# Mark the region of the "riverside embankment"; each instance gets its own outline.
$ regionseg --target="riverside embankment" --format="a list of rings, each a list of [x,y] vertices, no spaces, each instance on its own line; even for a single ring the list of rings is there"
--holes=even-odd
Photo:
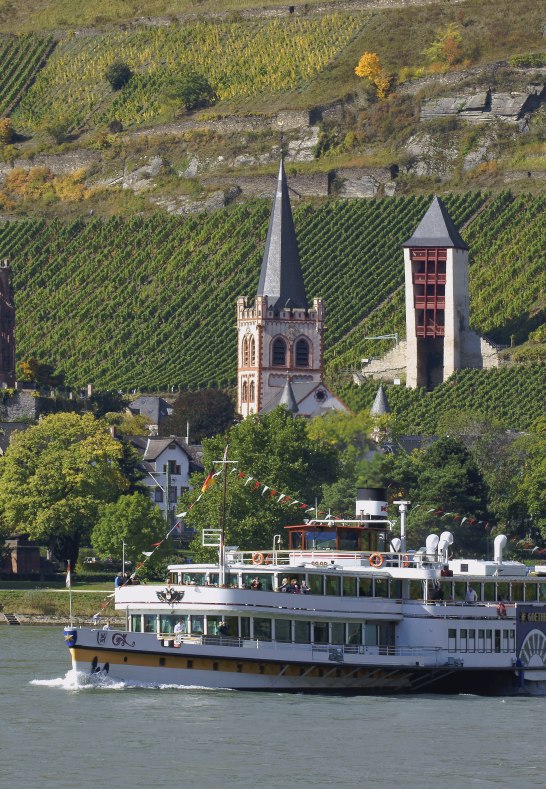
[[[62,625],[68,620],[70,608],[70,595],[68,589],[14,589],[0,590],[0,625],[8,623],[8,615],[14,615],[21,624],[57,624]],[[122,624],[126,620],[113,607],[113,589],[86,590],[72,589],[72,613],[74,625],[89,624],[94,614],[99,613],[103,621],[107,620],[115,624]]]

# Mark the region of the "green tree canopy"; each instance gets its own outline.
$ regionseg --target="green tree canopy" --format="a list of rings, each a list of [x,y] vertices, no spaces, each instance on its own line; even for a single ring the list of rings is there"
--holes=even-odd
[[[187,68],[182,70],[178,76],[169,81],[167,89],[167,99],[181,102],[185,110],[191,110],[207,106],[213,103],[217,100],[217,94],[207,78],[202,74],[190,68]]]
[[[316,498],[320,499],[322,485],[335,479],[338,472],[337,452],[335,448],[321,441],[313,441],[308,436],[306,420],[294,418],[282,406],[263,416],[251,416],[232,428],[226,438],[219,436],[204,441],[204,463],[207,470],[213,468],[213,461],[222,460],[227,440],[229,444],[229,459],[237,461],[237,472],[228,472],[226,519],[226,540],[228,544],[237,544],[245,551],[271,546],[275,534],[285,535],[283,526],[303,521],[302,510],[278,500],[280,493],[288,494],[298,501],[313,504]],[[200,533],[194,544],[198,556],[202,555],[200,529],[219,526],[223,484],[217,482],[190,511],[186,521]],[[199,492],[199,488],[183,497],[180,508],[187,509]],[[202,482],[202,475],[194,480],[194,484]],[[274,489],[279,495],[270,495]],[[270,489],[264,492],[264,485]]]
[[[137,492],[130,495],[122,495],[114,502],[103,505],[100,509],[100,514],[91,534],[91,541],[94,549],[100,554],[121,555],[122,543],[125,542],[126,556],[130,559],[134,567],[142,558],[142,551],[153,551],[152,544],[162,539],[165,535],[167,527],[164,519],[159,509],[153,505],[148,495],[142,492]]]
[[[122,61],[115,61],[108,66],[105,72],[105,78],[110,84],[114,91],[120,90],[123,86],[129,82],[133,75],[132,71],[128,64]]]
[[[162,435],[186,435],[188,422],[190,431],[190,440],[194,443],[200,443],[203,438],[214,436],[219,433],[223,433],[234,423],[235,415],[235,407],[232,399],[223,391],[211,388],[193,392],[184,392],[179,395],[173,405],[173,413],[161,425],[160,431]]]
[[[125,448],[111,436],[106,425],[91,414],[59,413],[47,417],[25,431],[15,433],[5,454],[0,460],[0,510],[3,522],[11,532],[28,533],[31,539],[47,541],[57,557],[75,563],[81,539],[88,537],[102,503],[115,501],[120,494],[127,491],[131,484],[123,470],[129,471],[133,460],[128,458]]]

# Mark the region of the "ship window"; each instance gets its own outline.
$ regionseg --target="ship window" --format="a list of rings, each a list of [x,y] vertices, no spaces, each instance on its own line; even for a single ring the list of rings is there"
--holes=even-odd
[[[393,599],[402,599],[402,582],[400,579],[396,580],[397,579],[391,579],[390,586],[390,597]]]
[[[131,615],[131,631],[134,632],[142,632],[142,620],[141,615]]]
[[[177,621],[177,617],[173,615],[160,615],[160,632],[163,634],[169,634],[174,632],[174,627]]]
[[[409,599],[416,600],[423,599],[422,581],[412,580],[409,583]]]
[[[313,642],[319,644],[327,644],[329,640],[328,636],[328,632],[329,628],[327,622],[314,622],[314,629]]]
[[[359,578],[359,595],[363,597],[371,597],[373,593],[372,586],[372,578]]]
[[[189,659],[187,661],[187,667],[188,669],[192,669],[193,667],[193,660]]]
[[[365,641],[366,646],[377,646],[378,643],[377,626],[375,623],[370,622],[366,622],[364,627]]]
[[[213,669],[214,671],[218,671],[219,669],[219,663],[217,662],[213,662]]]
[[[360,531],[344,528],[339,530],[339,550],[355,551],[359,551],[359,541]]]
[[[191,633],[195,635],[202,635],[204,632],[204,615],[191,615],[190,620],[191,618]]]
[[[290,549],[301,549],[303,543],[302,532],[296,531],[292,531],[290,534]]]
[[[486,629],[485,634],[485,648],[486,652],[492,652],[492,630],[490,629]]]
[[[344,623],[337,622],[331,624],[331,644],[345,644],[345,627]]]
[[[320,531],[307,532],[306,537],[306,542],[305,547],[309,550],[336,550],[336,534],[334,530],[331,531],[326,531],[318,532]]]
[[[242,671],[243,667],[241,663],[238,663],[236,667],[236,669],[238,673],[242,673]]]
[[[455,653],[456,649],[457,638],[456,640],[457,633],[456,629],[450,628],[448,631],[448,650]]]
[[[475,629],[469,629],[468,632],[468,651],[472,652],[476,652],[476,648],[475,637],[476,633]]]
[[[345,576],[343,579],[343,596],[353,597],[357,596],[357,577],[349,577]]]
[[[533,583],[525,583],[524,588],[525,600],[529,602],[535,602],[537,599],[537,594],[538,588],[537,584]]]
[[[284,366],[286,362],[286,344],[284,340],[278,337],[273,343],[272,364],[275,366]]]
[[[509,638],[510,642],[509,651],[514,653],[515,649],[515,629],[514,631],[513,629],[509,631]]]
[[[443,594],[443,600],[448,601],[453,598],[453,586],[452,582],[448,581],[441,582],[441,587]]]
[[[539,601],[542,602],[546,602],[546,584],[544,583],[540,583],[539,586]]]
[[[495,583],[487,582],[489,583],[484,583],[484,601],[492,602],[496,600],[496,594]]]
[[[508,652],[510,651],[509,644],[509,632],[510,631],[507,630],[503,631],[503,652]]]
[[[156,627],[157,619],[156,615],[144,615],[144,632],[152,633],[156,632]]]
[[[464,602],[466,598],[466,582],[455,582],[454,587],[454,597],[455,601]]]
[[[252,581],[257,578],[260,582],[262,591],[272,591],[274,578],[273,574],[259,573],[244,573],[241,575],[243,588],[251,589]]]
[[[182,577],[182,582],[184,585],[188,585],[205,586],[205,573],[184,573]]]
[[[159,660],[159,666],[163,667],[166,665],[166,661],[165,657],[160,657]]]
[[[478,652],[484,652],[485,650],[485,632],[483,629],[479,629],[478,632]]]
[[[323,595],[323,575],[311,574],[308,577],[308,584],[310,589],[310,593],[314,594]]]
[[[468,634],[467,629],[461,629],[460,632],[460,641],[459,650],[462,652],[466,652],[468,648]]]
[[[501,630],[497,629],[495,631],[495,639],[494,641],[495,645],[494,649],[495,653],[500,653],[501,651]]]
[[[326,595],[340,596],[341,592],[340,576],[330,576],[326,575]]]
[[[384,578],[375,578],[375,582],[374,597],[388,598],[388,579]]]
[[[260,666],[259,664],[259,674],[265,674],[265,665],[261,664]]]
[[[350,622],[347,626],[347,643],[349,644],[360,645],[362,641],[362,627],[360,623]]]
[[[524,597],[523,583],[519,582],[511,582],[511,600],[515,602],[519,602],[523,601]]]
[[[300,621],[296,620],[294,624],[294,639],[296,643],[310,643],[310,622]]]
[[[259,618],[255,617],[253,621],[254,621],[254,639],[258,640],[267,641],[272,641],[272,623],[270,619],[263,618]]]
[[[223,618],[219,616],[207,616],[206,620],[207,634],[214,636],[221,635],[219,631],[220,622],[222,622]]]
[[[275,622],[275,640],[279,642],[287,643],[291,642],[292,638],[291,633],[291,620],[277,619]]]
[[[240,637],[244,639],[250,639],[250,617],[240,617]]]
[[[500,600],[501,598],[506,601],[510,600],[510,586],[508,582],[497,583],[497,600]]]

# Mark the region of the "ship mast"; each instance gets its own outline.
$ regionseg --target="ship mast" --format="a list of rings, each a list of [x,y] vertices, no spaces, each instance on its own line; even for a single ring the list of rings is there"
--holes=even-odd
[[[219,570],[220,576],[219,581],[221,587],[225,582],[225,526],[226,510],[227,488],[227,469],[229,464],[236,464],[237,461],[228,461],[228,451],[229,445],[226,445],[224,453],[223,459],[218,461],[213,461],[214,465],[222,465],[222,497],[221,502],[220,525],[219,563]]]

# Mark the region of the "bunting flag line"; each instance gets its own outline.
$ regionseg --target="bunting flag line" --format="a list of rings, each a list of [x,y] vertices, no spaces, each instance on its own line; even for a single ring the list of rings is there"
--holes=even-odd
[[[214,485],[214,476],[215,476],[213,471],[211,471],[207,476],[202,486],[201,491],[204,493],[213,483]]]

